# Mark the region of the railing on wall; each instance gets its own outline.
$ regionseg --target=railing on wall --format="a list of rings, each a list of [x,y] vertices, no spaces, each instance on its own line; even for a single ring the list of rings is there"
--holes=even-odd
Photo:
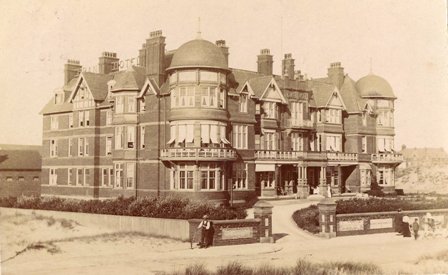
[[[304,119],[300,119],[292,118],[289,120],[289,124],[291,128],[312,128],[314,127],[314,123],[310,120]]]
[[[236,159],[236,154],[234,149],[224,148],[200,148],[194,147],[196,148],[167,148],[161,150],[161,158],[169,160],[180,159],[180,160],[185,159]]]
[[[372,161],[375,162],[402,162],[403,160],[403,155],[399,154],[391,153],[379,153],[377,154],[372,154]]]
[[[287,151],[267,150],[259,150],[255,151],[256,158],[261,159],[273,159],[292,160],[302,159],[306,156],[306,152],[300,151]]]
[[[352,153],[334,152],[328,152],[327,155],[328,160],[337,161],[357,161],[358,159],[358,154],[356,153]]]

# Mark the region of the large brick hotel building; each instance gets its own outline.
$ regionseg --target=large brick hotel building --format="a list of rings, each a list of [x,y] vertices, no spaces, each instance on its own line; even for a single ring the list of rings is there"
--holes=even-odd
[[[160,30],[151,33],[139,51],[138,64],[120,71],[119,60],[115,53],[105,52],[100,56],[97,73],[83,71],[78,61],[69,60],[65,66],[65,82],[43,109],[42,194],[99,198],[120,196],[136,196],[178,194],[190,197],[221,201],[232,199],[242,201],[254,196],[272,196],[296,192],[304,197],[315,189],[323,191],[330,185],[333,193],[367,191],[375,180],[385,191],[394,192],[394,168],[403,160],[394,150],[394,102],[396,98],[390,85],[381,77],[371,74],[355,81],[346,74],[340,63],[332,63],[325,78],[306,79],[294,67],[294,60],[290,54],[285,54],[282,64],[282,75],[273,75],[273,57],[268,49],[263,49],[258,56],[258,71],[236,69],[228,67],[229,49],[222,39],[214,43],[201,39],[192,40],[171,51],[165,50],[165,38]]]

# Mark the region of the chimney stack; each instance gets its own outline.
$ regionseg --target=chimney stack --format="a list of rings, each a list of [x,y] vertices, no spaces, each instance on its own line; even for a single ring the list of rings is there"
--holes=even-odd
[[[303,81],[304,80],[304,76],[301,72],[301,70],[296,70],[294,73],[294,79],[296,79],[300,81]]]
[[[344,69],[341,65],[341,62],[333,62],[335,63],[331,63],[329,68],[328,69],[328,76],[334,85],[340,89],[342,86],[344,79]]]
[[[282,76],[284,76],[290,79],[291,80],[293,80],[295,75],[294,69],[295,65],[294,64],[294,60],[291,53],[289,53],[284,55],[284,59],[282,61]]]
[[[112,72],[118,71],[119,68],[118,63],[119,62],[119,58],[117,58],[117,54],[112,52],[103,52],[101,56],[99,58],[99,73],[104,74],[108,74]]]
[[[216,46],[220,48],[225,57],[226,63],[227,67],[228,65],[229,49],[230,48],[226,46],[226,44],[225,40],[217,40],[216,42]]]
[[[258,73],[260,73],[266,75],[272,75],[273,71],[273,57],[270,53],[270,50],[268,49],[262,49],[260,53],[261,54],[257,56],[258,58],[257,62],[258,66]]]
[[[72,79],[79,75],[82,69],[82,67],[79,60],[68,59],[66,64],[64,66],[64,85],[68,84]]]
[[[165,38],[162,34],[162,30],[158,30],[150,33],[150,38],[146,40],[146,44],[143,44],[144,51],[143,53],[143,49],[139,51],[139,57],[141,60],[144,56],[145,62],[140,65],[146,67],[146,76],[154,78],[160,87],[165,80],[164,60],[165,62]]]

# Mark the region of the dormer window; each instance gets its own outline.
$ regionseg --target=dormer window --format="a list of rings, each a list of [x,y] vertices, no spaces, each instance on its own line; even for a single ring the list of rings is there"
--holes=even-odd
[[[367,126],[367,113],[365,110],[362,114],[362,124],[363,126]]]
[[[239,112],[242,112],[247,113],[248,97],[248,95],[243,93],[241,95],[240,93],[239,104]]]
[[[326,122],[328,123],[337,124],[341,124],[341,121],[342,113],[340,109],[335,109],[331,108],[326,111]]]
[[[55,99],[54,103],[57,104],[62,104],[64,101],[64,93],[62,92],[57,92],[59,93],[55,93]]]
[[[278,117],[278,107],[276,102],[266,102],[264,103],[263,104],[263,108],[265,115],[266,118],[275,119]]]

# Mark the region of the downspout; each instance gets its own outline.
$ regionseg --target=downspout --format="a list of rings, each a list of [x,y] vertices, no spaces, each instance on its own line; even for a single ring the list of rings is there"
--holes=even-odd
[[[160,164],[161,160],[160,149],[160,121],[160,103],[161,99],[160,95],[157,95],[158,101],[158,117],[157,121],[158,127],[158,132],[157,136],[158,136],[157,140],[158,140],[157,144],[158,158],[158,163],[157,182],[157,197],[160,197]]]

